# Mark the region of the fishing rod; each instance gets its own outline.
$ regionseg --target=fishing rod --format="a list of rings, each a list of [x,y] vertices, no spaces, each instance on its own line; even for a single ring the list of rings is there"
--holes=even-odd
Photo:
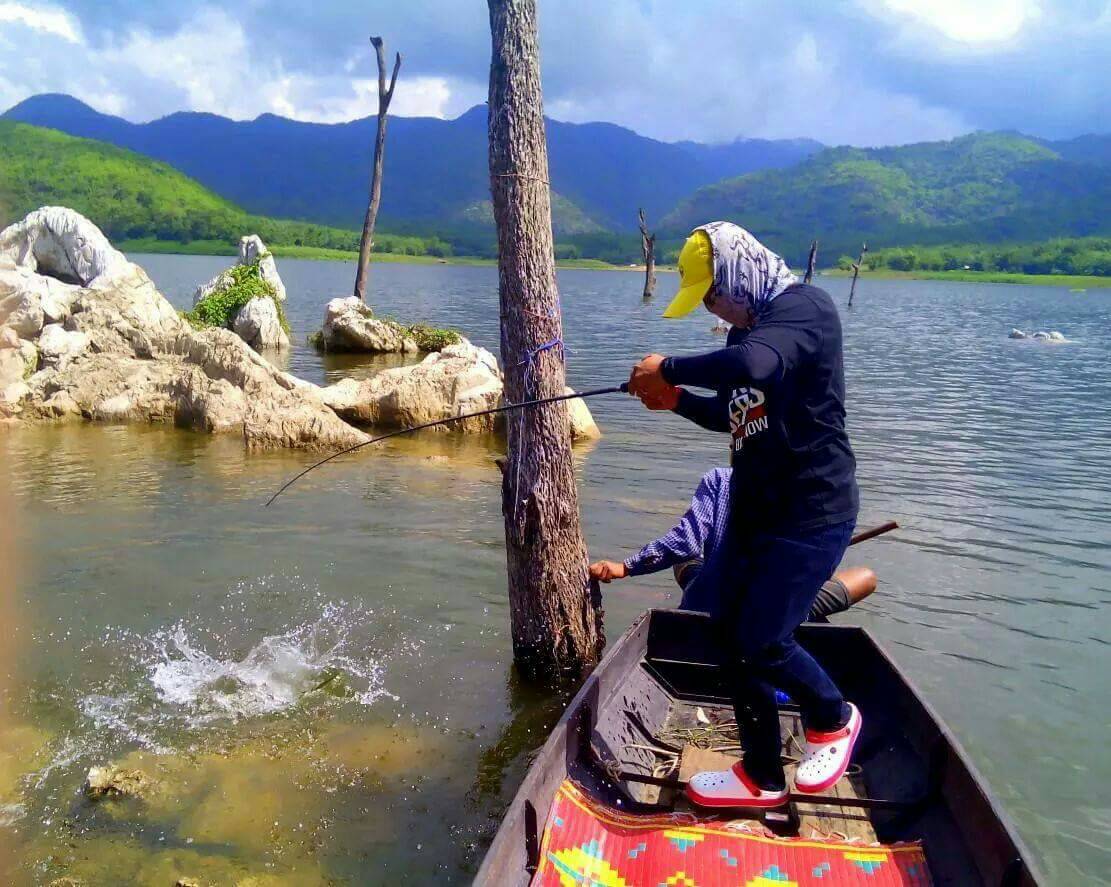
[[[618,393],[628,393],[628,382],[621,385],[590,390],[511,404],[432,421],[396,430],[380,436],[351,446],[337,452],[311,465],[294,476],[272,495],[263,507],[268,507],[287,489],[311,471],[335,459],[352,452],[387,439],[421,430],[462,420],[575,399]]]

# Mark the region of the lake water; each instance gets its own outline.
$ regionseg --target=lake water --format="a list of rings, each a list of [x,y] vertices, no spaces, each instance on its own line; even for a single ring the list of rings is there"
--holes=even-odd
[[[281,481],[312,458],[304,453],[245,454],[240,441],[168,429],[77,426],[0,433],[0,455],[18,518],[10,645],[0,760],[0,820],[17,856],[5,883],[45,883],[66,873],[93,883],[171,884],[179,875],[216,883],[295,884],[467,882],[560,702],[515,681],[511,666],[495,439],[429,433],[338,461],[308,476],[267,511],[260,505]],[[844,309],[850,428],[860,465],[864,526],[895,517],[903,529],[850,551],[849,562],[871,564],[881,576],[881,591],[846,617],[875,631],[956,733],[1034,850],[1052,884],[1103,882],[1111,868],[1108,654],[1111,643],[1111,291],[864,279],[851,312]],[[578,451],[584,523],[592,557],[622,557],[672,525],[702,472],[725,459],[726,441],[670,415],[653,414],[617,395],[590,402],[604,439]],[[580,388],[618,384],[647,352],[689,353],[718,346],[706,314],[673,323],[659,318],[666,294],[644,306],[639,274],[564,270],[560,275],[571,385]],[[496,271],[491,267],[375,265],[370,300],[381,314],[454,326],[497,351]],[[374,370],[380,362],[321,357],[301,343],[321,322],[325,301],[350,290],[352,264],[282,260],[295,343],[287,368],[316,383]],[[162,784],[147,804],[89,804],[79,794],[86,768],[110,760],[142,763]],[[668,575],[608,586],[605,625],[612,640],[646,607],[676,600]],[[186,306],[193,288],[229,262],[223,258],[136,256],[175,305]],[[1073,342],[1055,347],[1007,339],[1009,328],[1059,329]],[[849,282],[822,280],[843,307]],[[674,289],[674,275],[660,274],[663,295]]]

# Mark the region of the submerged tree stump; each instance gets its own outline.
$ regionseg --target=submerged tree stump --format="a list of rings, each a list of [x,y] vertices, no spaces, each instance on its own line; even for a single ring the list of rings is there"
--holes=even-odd
[[[638,211],[638,224],[641,235],[642,255],[645,266],[645,281],[643,293],[643,299],[648,300],[652,298],[656,286],[655,265],[655,248],[656,235],[648,230],[644,212],[641,207]]]
[[[489,161],[494,215],[497,229],[502,362],[507,403],[556,396],[565,390],[565,374],[560,307],[556,284],[547,157],[540,76],[535,0],[489,0],[492,48],[489,96]],[[597,662],[604,644],[601,610],[589,594],[586,549],[582,534],[566,403],[515,412],[507,422],[508,456],[502,484],[512,633],[515,659],[524,674],[533,677],[583,676]]]

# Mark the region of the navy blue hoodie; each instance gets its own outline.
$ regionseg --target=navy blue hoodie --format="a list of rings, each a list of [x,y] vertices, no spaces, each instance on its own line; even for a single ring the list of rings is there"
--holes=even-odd
[[[735,527],[776,533],[820,528],[855,519],[859,510],[854,457],[845,428],[845,392],[841,326],[837,309],[824,289],[795,283],[766,305],[751,330],[731,329],[724,349],[697,356],[667,358],[662,365],[663,377],[671,384],[712,389],[715,395],[702,396],[683,390],[676,412],[707,429],[731,433],[731,509]]]

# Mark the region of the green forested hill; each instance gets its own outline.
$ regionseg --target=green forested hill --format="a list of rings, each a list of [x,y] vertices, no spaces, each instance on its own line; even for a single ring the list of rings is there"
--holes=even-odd
[[[114,241],[157,239],[177,243],[204,241],[236,242],[243,233],[259,233],[268,244],[358,250],[359,232],[298,221],[273,219],[248,213],[167,164],[100,141],[70,136],[55,130],[0,119],[0,228],[42,205],[59,204],[72,207],[91,219]],[[493,253],[492,219],[488,203],[446,220],[443,229],[466,228],[468,252]],[[375,233],[378,251],[444,255],[452,251],[448,243],[434,236],[405,236]],[[557,235],[590,233],[602,229],[569,200],[553,193],[553,226]]]
[[[120,148],[29,125],[0,120],[0,228],[43,205],[56,204],[68,206],[88,217],[114,241],[147,238],[185,243],[200,240],[235,242],[245,233],[259,233],[266,242],[357,249],[358,233],[304,223],[275,220],[252,216],[167,165]]]
[[[713,218],[735,219],[795,260],[804,255],[811,238],[818,237],[824,257],[857,252],[863,239],[875,247],[910,244],[1043,240],[1055,236],[1084,236],[1111,232],[1111,168],[1063,159],[1053,148],[1017,134],[978,133],[949,141],[876,149],[837,148],[821,151],[791,169],[763,171],[728,180],[698,190],[666,216],[660,226],[676,234]]]

